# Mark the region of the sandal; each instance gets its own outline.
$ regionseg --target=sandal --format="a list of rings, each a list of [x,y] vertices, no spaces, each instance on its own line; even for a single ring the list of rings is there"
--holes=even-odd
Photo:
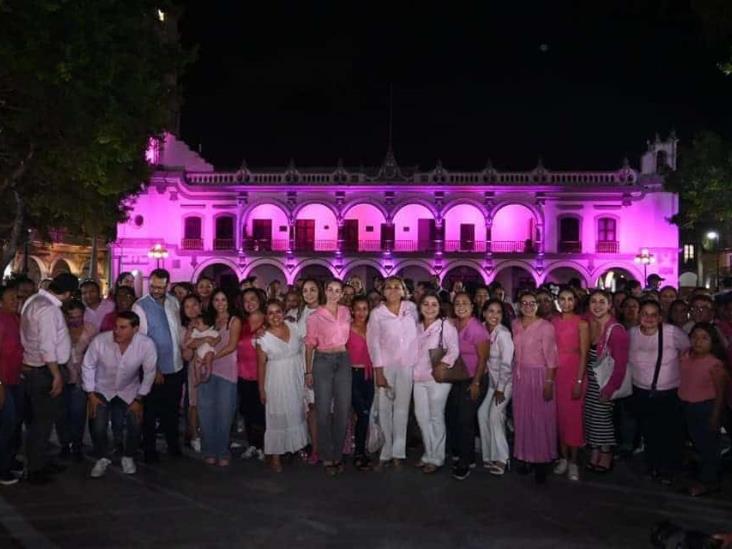
[[[422,467],[422,472],[425,474],[432,474],[436,472],[439,468],[439,467],[433,464],[425,464],[423,468]]]
[[[609,463],[608,465],[604,465],[599,462],[594,465],[594,472],[604,474],[609,472],[613,470],[614,466],[613,453],[612,451],[600,451],[600,461],[605,457],[610,456]]]
[[[358,470],[363,471],[367,471],[371,469],[370,463],[369,459],[365,456],[358,456],[354,458],[354,465]]]
[[[497,476],[502,476],[506,473],[507,466],[505,463],[497,462],[493,462],[491,467],[488,468],[488,472],[492,475]]]

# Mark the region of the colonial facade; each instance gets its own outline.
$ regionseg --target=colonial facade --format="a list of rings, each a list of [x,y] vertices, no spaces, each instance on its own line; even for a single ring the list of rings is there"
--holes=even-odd
[[[236,171],[218,171],[170,134],[147,153],[156,170],[149,182],[130,204],[130,220],[118,226],[117,239],[109,248],[113,279],[120,271],[132,271],[141,279],[159,264],[171,271],[173,280],[194,281],[204,273],[227,283],[254,275],[261,285],[275,279],[290,283],[306,275],[347,277],[355,273],[367,279],[396,273],[420,281],[437,272],[446,284],[455,278],[476,282],[500,281],[509,292],[525,286],[578,278],[586,285],[612,285],[618,276],[643,280],[645,267],[648,274],[656,272],[676,286],[678,275],[679,230],[668,221],[678,208],[677,195],[663,191],[663,173],[676,165],[676,137],[649,143],[638,171],[626,164],[613,171],[552,171],[540,165],[528,172],[498,171],[489,165],[479,171],[452,171],[439,164],[430,171],[401,170],[390,150],[381,166],[372,170],[347,168],[341,165],[326,169],[302,169],[293,165],[277,170],[255,170],[244,165]],[[653,259],[646,267],[638,262],[643,253]]]

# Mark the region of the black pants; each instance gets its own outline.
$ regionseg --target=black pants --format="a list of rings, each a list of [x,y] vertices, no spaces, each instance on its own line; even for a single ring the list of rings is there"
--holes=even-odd
[[[97,459],[108,457],[108,427],[111,419],[114,415],[124,417],[122,427],[126,427],[126,437],[123,450],[124,457],[135,457],[137,450],[140,436],[140,424],[137,418],[129,409],[129,404],[118,397],[114,397],[110,402],[105,397],[98,395],[102,402],[96,409],[95,417],[89,420],[90,433],[94,444],[94,451]]]
[[[367,438],[370,411],[374,396],[374,379],[365,379],[365,368],[352,368],[352,407],[356,415],[355,434],[355,456],[366,456],[366,436]]]
[[[453,383],[448,399],[446,410],[447,438],[448,446],[453,457],[459,457],[459,467],[467,467],[475,461],[475,422],[480,399],[473,401],[470,397],[469,387],[473,380],[466,380]]]
[[[246,380],[239,378],[237,384],[239,403],[239,411],[244,420],[247,439],[249,445],[263,451],[264,436],[266,425],[265,408],[260,399],[258,381]]]
[[[151,391],[145,400],[143,419],[143,433],[144,453],[149,454],[154,454],[156,450],[156,422],[160,420],[160,426],[166,438],[168,453],[175,455],[180,453],[178,416],[181,397],[184,372],[182,370],[176,373],[163,375],[164,381],[161,385],[153,384]]]
[[[684,436],[683,417],[681,405],[676,389],[652,392],[648,390],[633,387],[633,407],[638,418],[645,443],[645,454],[646,464],[650,471],[665,475],[674,475],[680,470]]]
[[[27,466],[28,472],[39,472],[46,464],[46,458],[48,443],[54,421],[62,413],[63,399],[61,395],[54,398],[49,394],[52,386],[53,377],[47,366],[34,367],[24,370],[25,385],[27,400],[30,410],[30,420],[26,436],[26,442]]]
[[[721,462],[721,434],[720,429],[712,430],[711,425],[711,420],[715,406],[714,399],[701,402],[684,404],[684,413],[688,432],[691,437],[700,459],[698,474],[699,480],[704,483],[713,483],[717,481]]]

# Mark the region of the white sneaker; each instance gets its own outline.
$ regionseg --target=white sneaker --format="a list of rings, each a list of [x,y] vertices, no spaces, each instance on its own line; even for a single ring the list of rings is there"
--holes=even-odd
[[[265,454],[264,454],[263,450],[258,450],[256,451],[257,455],[257,459],[261,462],[264,462],[265,458]]]
[[[257,448],[254,446],[249,446],[241,455],[242,460],[243,459],[250,459],[256,456],[257,456]]]
[[[90,476],[93,478],[100,478],[105,474],[107,469],[111,462],[108,458],[99,458],[91,470]]]
[[[201,439],[198,437],[190,439],[190,445],[193,450],[198,453],[202,452],[201,451]]]
[[[570,463],[568,466],[568,479],[571,481],[578,481],[580,480],[579,475],[579,469],[577,464],[575,463]]]
[[[137,472],[136,465],[132,457],[121,457],[121,463],[122,469],[124,474],[131,475],[135,474]]]
[[[557,461],[553,470],[553,473],[557,475],[563,475],[567,472],[568,466],[568,462],[566,459],[562,458]]]

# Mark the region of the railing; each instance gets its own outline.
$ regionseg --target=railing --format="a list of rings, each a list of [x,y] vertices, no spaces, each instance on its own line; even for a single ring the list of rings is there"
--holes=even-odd
[[[203,239],[199,238],[184,238],[181,242],[181,249],[186,250],[203,250]]]
[[[579,241],[559,241],[559,252],[564,253],[581,253],[582,249],[582,243]]]
[[[288,247],[288,239],[282,239],[273,240],[269,239],[260,239],[246,238],[243,243],[243,247],[245,251],[286,251]]]
[[[382,250],[382,244],[380,240],[360,240],[358,243],[358,251],[367,252],[378,252]]]
[[[473,241],[451,240],[446,240],[444,244],[444,252],[486,252],[486,241]]]
[[[596,246],[596,253],[619,253],[619,242],[615,241],[597,241]]]
[[[214,250],[230,250],[234,249],[235,245],[234,239],[228,238],[222,239],[218,238],[214,240]]]
[[[516,241],[497,241],[491,241],[490,248],[493,253],[533,253],[536,251],[535,247],[535,243],[530,240]]]

